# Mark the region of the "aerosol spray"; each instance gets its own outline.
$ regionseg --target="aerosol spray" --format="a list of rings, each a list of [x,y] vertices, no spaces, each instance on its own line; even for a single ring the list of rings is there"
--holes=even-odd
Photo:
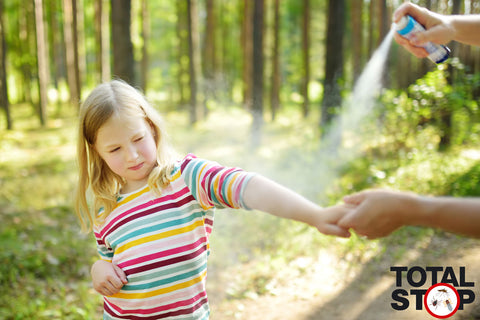
[[[396,29],[398,33],[402,36],[407,39],[411,39],[414,34],[420,31],[424,31],[426,29],[412,17],[409,15],[407,15],[402,17],[400,21],[396,25]],[[449,57],[450,51],[448,47],[430,42],[428,42],[422,45],[429,54],[428,58],[432,61],[438,64],[445,61]]]

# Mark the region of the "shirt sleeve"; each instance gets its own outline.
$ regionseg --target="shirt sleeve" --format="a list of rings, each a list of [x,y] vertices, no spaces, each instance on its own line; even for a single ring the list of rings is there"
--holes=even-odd
[[[224,167],[215,162],[197,158],[190,154],[183,160],[181,168],[181,173],[187,185],[195,198],[205,210],[214,207],[226,207],[238,209],[239,208],[249,209],[243,201],[245,188],[248,182],[255,174],[243,170],[235,167]]]
[[[112,262],[113,257],[114,253],[112,249],[108,247],[105,243],[101,238],[99,233],[95,232],[94,233],[96,240],[97,247],[97,251],[100,257],[100,259],[108,262]]]

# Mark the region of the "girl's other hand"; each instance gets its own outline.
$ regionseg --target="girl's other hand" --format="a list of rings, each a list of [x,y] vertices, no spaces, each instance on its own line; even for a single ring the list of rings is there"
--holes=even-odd
[[[91,269],[92,280],[94,289],[99,293],[104,296],[110,296],[115,294],[119,292],[124,285],[128,283],[126,275],[122,269],[116,265],[112,263],[101,260],[97,260],[93,265]]]

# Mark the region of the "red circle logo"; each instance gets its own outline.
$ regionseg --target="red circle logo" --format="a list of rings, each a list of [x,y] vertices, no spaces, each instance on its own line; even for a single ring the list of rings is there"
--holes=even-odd
[[[454,315],[457,311],[459,307],[460,297],[456,289],[452,285],[444,283],[439,283],[430,287],[426,293],[424,297],[424,303],[425,307],[429,314],[436,318],[443,319],[448,318]]]

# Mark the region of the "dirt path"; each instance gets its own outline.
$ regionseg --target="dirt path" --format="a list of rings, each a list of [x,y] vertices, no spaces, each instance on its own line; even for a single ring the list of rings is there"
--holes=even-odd
[[[463,320],[480,318],[480,240],[465,239],[446,234],[440,234],[432,237],[416,248],[408,250],[400,259],[396,259],[387,250],[354,267],[343,258],[339,259],[332,254],[322,253],[317,259],[303,258],[294,261],[269,284],[270,292],[265,295],[238,300],[222,300],[218,297],[211,299],[212,313],[211,320],[233,319],[250,320],[310,320],[325,319],[342,320],[346,319],[371,320],[390,319],[394,320],[407,319],[435,319],[424,310],[415,310],[415,296],[409,296],[410,307],[402,311],[395,310],[391,307],[393,290],[397,289],[395,282],[395,273],[390,271],[390,266],[439,266],[444,267],[451,266],[457,274],[460,266],[466,266],[466,281],[475,283],[473,290],[476,296],[474,303],[467,305],[463,311],[458,311],[451,319]],[[426,285],[418,289],[428,289],[431,279],[427,279]],[[404,285],[403,289],[410,291],[411,287]]]

